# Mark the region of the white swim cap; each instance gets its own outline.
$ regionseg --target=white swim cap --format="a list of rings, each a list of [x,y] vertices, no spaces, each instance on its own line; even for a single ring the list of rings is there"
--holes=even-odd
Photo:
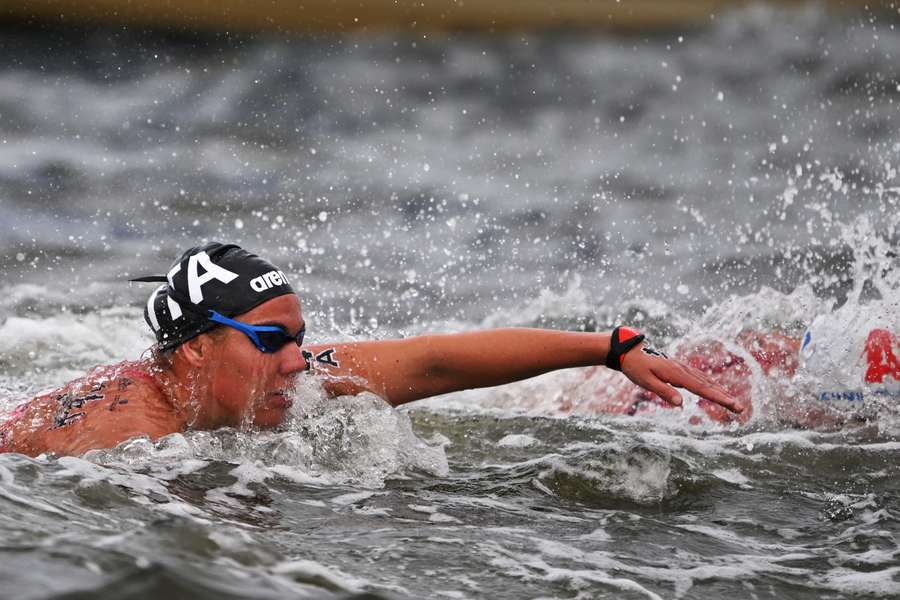
[[[819,400],[835,408],[846,409],[860,409],[865,401],[877,396],[895,396],[900,383],[891,374],[889,368],[886,376],[872,380],[873,366],[866,346],[879,342],[883,344],[887,340],[888,350],[875,352],[879,365],[894,355],[890,351],[891,330],[889,325],[868,311],[858,311],[845,319],[849,311],[842,310],[830,315],[820,315],[813,320],[804,334],[799,354],[799,367],[795,381]],[[878,371],[884,375],[885,368]]]

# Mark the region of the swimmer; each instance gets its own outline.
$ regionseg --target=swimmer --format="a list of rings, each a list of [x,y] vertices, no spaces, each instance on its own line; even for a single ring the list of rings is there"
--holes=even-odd
[[[697,404],[709,419],[717,423],[747,422],[753,414],[752,377],[755,370],[771,384],[769,392],[776,402],[770,414],[774,419],[787,426],[817,429],[836,429],[852,422],[866,421],[878,414],[885,401],[900,400],[900,337],[895,333],[897,326],[891,323],[852,323],[833,314],[815,318],[801,339],[775,331],[765,332],[744,329],[733,341],[741,355],[729,350],[722,342],[712,341],[681,348],[674,353],[680,361],[701,372],[721,387],[745,409],[738,414],[701,398]],[[584,390],[593,390],[582,412],[625,414],[633,415],[670,407],[656,394],[623,381],[611,385],[600,382],[603,374],[591,370],[575,394],[585,395]],[[695,415],[690,421],[698,425],[702,420]],[[574,408],[570,400],[564,408],[570,411]]]
[[[292,392],[299,377],[318,377],[326,393],[335,396],[372,392],[394,406],[459,390],[496,386],[564,368],[603,365],[623,372],[631,381],[675,406],[683,402],[677,388],[684,388],[729,411],[740,413],[743,407],[723,389],[694,368],[654,352],[643,344],[644,335],[622,326],[609,333],[589,333],[528,329],[498,329],[390,340],[303,345],[306,326],[299,298],[281,269],[235,245],[213,242],[187,250],[165,275],[134,280],[161,284],[151,293],[144,310],[145,318],[157,341],[143,359],[99,367],[84,376],[19,406],[0,428],[0,451],[35,456],[41,454],[78,455],[92,449],[113,447],[133,437],[146,436],[153,440],[177,432],[235,427],[275,428],[292,404]]]

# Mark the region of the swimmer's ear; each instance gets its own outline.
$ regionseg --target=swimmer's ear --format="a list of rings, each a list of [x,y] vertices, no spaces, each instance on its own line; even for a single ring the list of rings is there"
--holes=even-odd
[[[211,352],[211,341],[207,335],[202,334],[181,344],[176,351],[181,353],[184,360],[190,365],[194,367],[200,367]]]

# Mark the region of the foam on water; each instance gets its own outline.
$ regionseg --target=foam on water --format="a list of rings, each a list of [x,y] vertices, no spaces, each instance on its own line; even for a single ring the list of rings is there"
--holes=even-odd
[[[129,585],[157,598],[190,588],[200,597],[335,597],[361,592],[406,596],[632,598],[898,596],[896,457],[900,424],[886,398],[868,421],[834,431],[797,430],[779,413],[826,383],[851,390],[861,383],[854,336],[875,326],[896,329],[900,292],[896,120],[897,35],[883,23],[837,26],[815,8],[793,13],[755,7],[688,34],[648,40],[589,35],[328,40],[242,39],[169,40],[133,32],[101,32],[75,48],[86,67],[39,34],[15,39],[31,50],[0,74],[0,103],[5,115],[0,167],[0,214],[10,226],[0,261],[8,272],[0,287],[0,414],[44,387],[58,385],[94,365],[139,357],[151,340],[139,314],[144,292],[124,285],[125,276],[163,269],[177,249],[208,237],[228,238],[268,253],[302,284],[305,314],[318,341],[514,325],[600,331],[623,321],[640,327],[668,353],[716,341],[749,364],[756,409],[749,424],[711,424],[689,395],[684,408],[627,416],[598,414],[591,401],[623,384],[621,374],[572,370],[501,388],[455,394],[395,410],[373,396],[325,400],[314,385],[298,387],[288,422],[277,431],[186,432],[65,458],[0,455],[0,576],[9,595],[114,594]],[[734,338],[741,330],[778,331],[799,339],[812,324],[826,373],[767,377]]]
[[[898,421],[884,412],[868,426],[834,433],[786,429],[771,414],[778,402],[791,399],[822,379],[768,380],[757,368],[753,373],[753,394],[770,402],[748,425],[723,427],[708,422],[692,423],[696,406],[632,417],[598,415],[572,409],[572,389],[593,393],[615,384],[619,374],[603,374],[586,382],[581,371],[560,372],[501,389],[465,392],[396,411],[374,396],[326,400],[312,382],[299,386],[291,414],[282,431],[230,431],[177,433],[155,442],[138,438],[111,450],[92,451],[83,457],[0,464],[1,498],[31,514],[59,520],[72,518],[53,495],[36,491],[28,471],[36,468],[57,485],[70,485],[86,507],[75,510],[82,519],[94,519],[95,507],[113,501],[118,508],[177,520],[200,548],[209,543],[220,560],[239,564],[238,572],[287,589],[350,592],[373,589],[412,595],[408,581],[360,568],[301,556],[286,539],[260,539],[256,528],[286,509],[268,506],[288,489],[312,496],[290,501],[318,519],[384,520],[389,529],[414,523],[431,528],[421,543],[427,547],[460,544],[508,581],[582,598],[595,597],[597,588],[637,598],[688,597],[709,585],[763,586],[772,581],[787,581],[803,590],[888,597],[900,592],[891,560],[898,548],[889,538],[897,519],[886,505],[884,486],[897,475],[890,458],[897,447]],[[724,299],[693,319],[655,298],[633,300],[620,315],[592,304],[576,278],[563,293],[542,292],[519,308],[498,310],[482,323],[446,321],[417,325],[423,329],[463,329],[506,322],[600,328],[623,315],[637,317],[668,351],[712,338],[722,341],[731,352],[753,360],[732,338],[744,328],[773,329],[799,335],[817,315],[833,339],[850,339],[846,332],[877,326],[893,327],[897,304],[896,259],[890,244],[897,219],[888,217],[876,227],[863,217],[842,229],[843,242],[856,249],[846,277],[853,283],[843,302],[822,296],[814,279],[785,293],[770,287]],[[55,384],[87,365],[139,356],[147,340],[136,309],[109,309],[77,314],[8,317],[2,326],[2,356],[8,377],[32,377],[36,384]],[[715,522],[698,522],[681,508],[706,503],[708,495],[727,494],[746,499],[773,492],[792,499],[805,518],[764,520],[731,508]],[[815,479],[815,471],[842,472],[859,464],[859,488],[873,487],[881,491],[834,490]],[[459,429],[489,427],[488,423],[501,423],[482,451],[503,453],[505,461],[482,459]],[[622,545],[626,532],[647,532],[635,523],[657,518],[641,511],[661,509],[671,513],[652,528],[663,541],[636,540],[634,549]],[[448,596],[484,589],[486,584],[461,575],[440,582]],[[472,537],[481,513],[519,526],[493,530],[493,539]],[[451,418],[427,443],[410,421],[429,418]],[[571,534],[552,535],[537,523],[533,503],[550,503],[538,522],[575,528]],[[408,478],[445,482],[424,492],[393,490]],[[860,374],[852,369],[829,372],[833,379],[852,386]],[[110,536],[93,544],[121,548],[134,542]],[[833,364],[846,366],[846,347],[833,347]],[[601,534],[585,537],[584,525],[602,524]],[[512,424],[524,414],[532,424],[523,430]],[[851,546],[860,536],[870,541],[860,550]],[[440,485],[462,486],[450,494],[441,493]],[[824,531],[812,521],[834,524],[834,531]],[[30,363],[22,352],[41,356]]]
[[[0,363],[6,372],[21,373],[62,370],[62,377],[71,377],[71,367],[80,365],[82,369],[92,366],[140,356],[151,343],[151,339],[143,326],[141,310],[131,307],[105,309],[78,314],[65,311],[50,317],[30,316],[9,316],[0,325]]]
[[[95,450],[87,453],[86,459],[98,464],[128,468],[149,468],[154,475],[166,479],[195,472],[214,460],[238,464],[230,474],[238,479],[226,492],[247,495],[250,484],[262,483],[271,478],[284,478],[297,483],[332,484],[352,483],[363,487],[381,487],[386,479],[415,475],[443,476],[448,472],[447,460],[441,445],[428,444],[413,433],[408,415],[391,408],[377,397],[334,398],[325,403],[307,397],[297,398],[300,404],[306,404],[301,413],[292,416],[279,432],[221,430],[214,432],[191,432],[166,436],[154,443],[145,438],[134,439],[110,450]]]
[[[840,277],[850,286],[843,300],[818,294],[813,288],[822,289],[824,275],[810,270],[806,282],[787,293],[764,286],[750,295],[732,296],[708,308],[698,320],[679,315],[656,299],[639,300],[624,310],[632,323],[645,321],[645,329],[671,354],[677,355],[680,349],[715,341],[723,344],[728,351],[744,359],[751,370],[752,396],[757,407],[750,425],[757,427],[782,427],[785,408],[806,403],[815,408],[810,399],[823,390],[883,390],[868,400],[871,406],[865,415],[895,431],[900,382],[889,378],[877,387],[864,383],[865,364],[863,350],[868,333],[876,328],[900,333],[900,260],[895,245],[900,236],[900,214],[897,197],[885,198],[885,206],[891,208],[876,225],[865,213],[846,225],[832,224],[838,235],[828,245],[852,248],[852,257]],[[610,372],[594,373],[587,381],[572,372],[552,374],[499,391],[472,392],[448,403],[444,400],[426,403],[431,410],[482,410],[484,406],[512,413],[545,414],[592,413],[593,397],[607,389],[611,395],[622,384],[622,375]],[[800,340],[806,331],[815,331],[817,365],[813,368],[808,349],[796,378],[777,374],[766,378],[756,360],[734,339],[745,330],[764,332],[779,331]],[[507,322],[524,325],[567,319],[589,324],[618,322],[602,307],[591,307],[576,278],[562,296],[546,292],[523,307],[493,315],[488,324]],[[692,396],[687,393],[688,405],[678,420],[671,411],[664,415],[653,413],[653,420],[686,422],[703,414],[692,408]],[[842,409],[833,402],[828,409]],[[858,407],[842,407],[852,413]]]

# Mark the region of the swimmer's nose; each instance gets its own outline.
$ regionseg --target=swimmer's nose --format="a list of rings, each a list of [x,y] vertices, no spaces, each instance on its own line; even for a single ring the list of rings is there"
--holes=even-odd
[[[306,370],[307,366],[306,360],[303,356],[301,348],[295,344],[287,344],[279,354],[282,354],[281,371],[283,375],[292,375]]]

